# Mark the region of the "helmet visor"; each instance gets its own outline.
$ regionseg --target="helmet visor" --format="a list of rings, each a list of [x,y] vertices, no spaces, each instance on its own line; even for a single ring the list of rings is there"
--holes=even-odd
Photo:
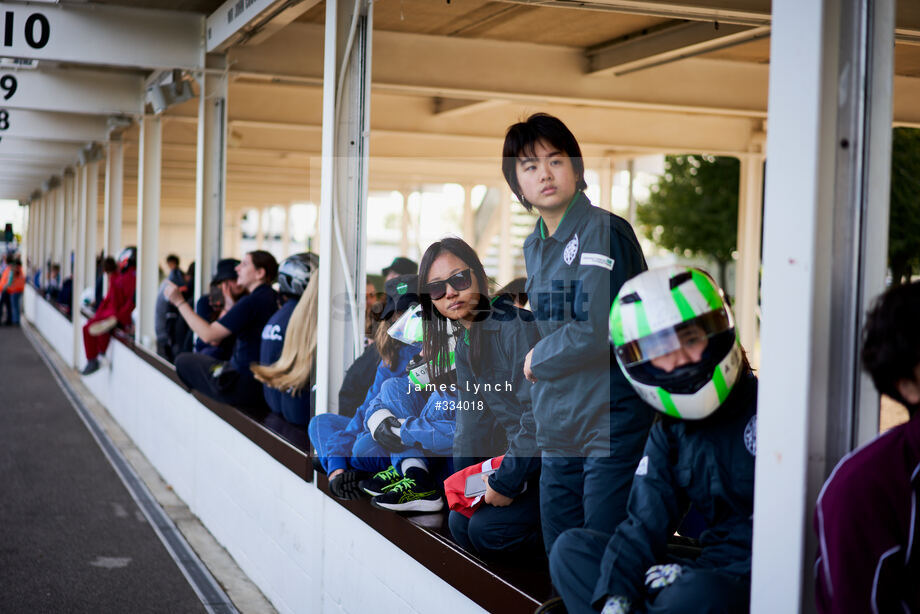
[[[620,361],[627,368],[655,359],[732,329],[734,325],[729,314],[723,309],[717,309],[670,327],[625,343],[615,348]]]

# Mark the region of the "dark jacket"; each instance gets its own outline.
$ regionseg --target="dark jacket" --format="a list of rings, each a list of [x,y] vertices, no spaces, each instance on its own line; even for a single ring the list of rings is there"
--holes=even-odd
[[[296,395],[263,384],[263,393],[266,402],[273,412],[282,414],[285,420],[293,424],[304,425],[308,422],[310,415],[311,384],[308,384]],[[282,306],[268,321],[262,331],[262,341],[260,351],[260,365],[271,365],[281,357],[287,328],[292,314],[298,303],[298,297],[290,298]]]
[[[456,425],[453,448],[455,469],[461,468],[501,454],[505,455],[500,468],[490,478],[490,485],[499,493],[512,498],[521,493],[528,479],[538,475],[540,466],[539,455],[536,445],[530,395],[532,385],[523,377],[523,362],[527,353],[540,338],[531,312],[515,308],[509,300],[499,297],[495,302],[488,318],[472,325],[479,328],[481,351],[479,364],[471,365],[468,335],[464,335],[457,344],[455,353],[460,403],[455,419]]]
[[[352,364],[345,373],[338,395],[338,415],[353,417],[357,409],[365,399],[369,389],[374,382],[377,368],[380,363],[381,358],[375,344],[370,344],[364,351]]]
[[[531,362],[532,371],[538,380],[532,391],[537,441],[541,449],[564,455],[607,454],[612,450],[628,448],[639,454],[652,418],[651,410],[638,397],[618,368],[608,340],[608,321],[611,304],[623,283],[647,268],[632,227],[624,220],[594,206],[582,193],[568,209],[554,234],[544,238],[544,222],[539,218],[534,231],[523,244],[528,274],[526,289],[542,339],[535,346]]]
[[[740,576],[750,575],[756,436],[757,379],[749,372],[744,374],[724,404],[712,416],[700,421],[685,421],[665,417],[652,427],[643,456],[636,471],[628,503],[628,518],[618,528],[608,543],[601,565],[601,574],[591,601],[602,606],[608,596],[624,596],[636,604],[642,601],[645,572],[650,566],[664,561],[668,537],[673,534],[690,504],[702,514],[708,528],[700,535],[702,554],[690,565]]]

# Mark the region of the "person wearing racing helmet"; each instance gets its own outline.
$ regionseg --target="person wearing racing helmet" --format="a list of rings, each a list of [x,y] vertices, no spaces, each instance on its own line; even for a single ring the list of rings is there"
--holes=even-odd
[[[400,342],[387,334],[388,329],[409,309],[419,302],[416,292],[417,276],[413,274],[398,276],[386,282],[384,288],[385,298],[375,315],[380,321],[375,337],[375,346],[380,356],[373,382],[364,396],[364,400],[350,417],[329,412],[317,415],[308,423],[308,435],[316,451],[315,462],[329,475],[330,485],[334,493],[339,492],[353,498],[360,495],[359,482],[364,476],[359,473],[343,475],[351,466],[352,451],[357,437],[364,431],[364,418],[368,406],[375,397],[379,395],[384,382],[393,378],[405,376],[407,363],[420,351],[420,345],[409,345]]]
[[[455,418],[456,426],[453,444],[454,467],[458,470],[504,455],[495,473],[483,478],[486,489],[481,502],[473,512],[450,511],[449,526],[456,542],[470,552],[486,558],[508,560],[545,560],[540,530],[539,489],[540,459],[536,446],[530,396],[532,384],[523,377],[524,357],[540,338],[532,313],[514,307],[510,295],[491,297],[484,267],[474,249],[460,238],[447,237],[429,246],[420,263],[420,295],[426,339],[432,339],[425,349],[434,355],[451,348],[445,341],[457,339],[455,355],[460,406]]]
[[[550,556],[550,573],[569,613],[624,614],[628,612],[747,612],[749,607],[756,423],[757,383],[736,334],[732,312],[719,286],[700,269],[672,266],[647,271],[625,283],[611,307],[609,323],[611,339],[619,366],[642,399],[663,415],[653,426],[635,474],[628,504],[628,516],[612,537],[586,529],[570,529],[558,537]],[[701,552],[695,560],[668,559],[667,542],[691,504],[704,517],[707,528],[700,536]]]
[[[265,400],[271,410],[293,424],[306,425],[310,415],[310,396],[309,373],[312,369],[316,337],[316,295],[312,297],[312,305],[305,300],[301,306],[301,299],[311,280],[312,275],[318,270],[318,256],[310,252],[291,255],[280,263],[278,271],[279,294],[282,302],[281,308],[270,318],[262,330],[259,366],[253,365],[252,369],[256,379],[262,382]],[[296,386],[278,386],[273,383],[278,379],[287,381],[288,377],[278,377],[285,372],[289,372],[295,356],[304,344],[313,345],[303,355],[309,366],[305,373],[298,372]],[[285,363],[286,369],[266,369],[281,359],[286,344],[291,346],[288,350],[289,359]],[[289,326],[299,306],[299,313],[292,328],[300,333],[288,342],[286,337]]]
[[[132,325],[131,315],[135,306],[136,278],[136,263],[137,251],[135,247],[131,246],[122,250],[116,260],[118,272],[112,275],[107,293],[93,315],[83,328],[84,349],[87,361],[81,375],[90,375],[100,368],[98,357],[106,351],[112,330],[119,325],[127,329]]]

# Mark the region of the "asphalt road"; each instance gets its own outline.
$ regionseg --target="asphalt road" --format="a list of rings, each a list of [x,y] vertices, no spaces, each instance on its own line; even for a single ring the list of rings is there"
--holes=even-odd
[[[18,328],[0,327],[0,612],[6,614],[31,613],[192,613],[205,609],[33,347]]]

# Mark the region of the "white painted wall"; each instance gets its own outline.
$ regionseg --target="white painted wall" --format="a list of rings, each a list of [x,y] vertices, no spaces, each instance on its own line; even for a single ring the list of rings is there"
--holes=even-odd
[[[446,611],[456,614],[485,611],[310,484],[305,482],[120,343],[113,340],[101,370],[82,381],[112,415],[163,477],[281,613],[424,613]],[[70,322],[27,288],[26,316],[61,356],[69,356]]]

